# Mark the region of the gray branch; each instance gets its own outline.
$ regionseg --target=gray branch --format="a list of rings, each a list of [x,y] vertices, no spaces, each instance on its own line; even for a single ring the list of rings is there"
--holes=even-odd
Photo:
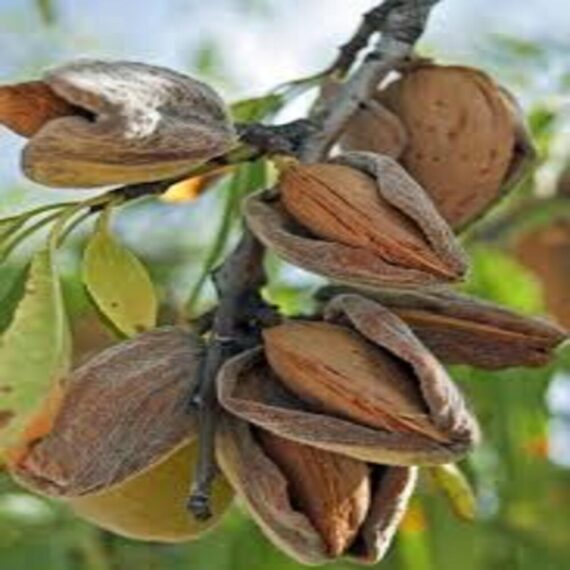
[[[265,324],[275,317],[259,296],[259,289],[265,282],[263,267],[263,248],[247,227],[238,246],[215,273],[214,279],[220,301],[214,315],[210,341],[201,370],[198,389],[193,398],[193,404],[199,407],[199,440],[198,459],[188,506],[196,518],[205,519],[211,516],[209,505],[210,489],[216,473],[215,456],[215,437],[217,418],[220,412],[215,393],[215,379],[224,362],[252,342],[259,342],[259,324],[263,319]],[[416,41],[423,31],[431,8],[439,0],[389,0],[381,6],[386,10],[382,17],[382,35],[376,46],[334,99],[327,104],[317,123],[317,129],[310,129],[298,155],[303,162],[319,161],[325,156],[344,126],[362,102],[369,98],[384,75],[408,57]],[[364,34],[371,33],[375,30],[369,25],[364,32],[359,28],[356,42],[351,49],[363,45]]]
[[[303,159],[308,162],[318,161],[325,157],[349,120],[364,102],[371,97],[386,74],[396,68],[410,56],[416,42],[423,32],[432,8],[440,0],[398,0],[390,3],[392,9],[381,22],[381,35],[374,48],[367,56],[361,66],[356,70],[336,96],[320,105],[319,116],[315,118],[319,125],[318,131],[306,140],[302,152]]]

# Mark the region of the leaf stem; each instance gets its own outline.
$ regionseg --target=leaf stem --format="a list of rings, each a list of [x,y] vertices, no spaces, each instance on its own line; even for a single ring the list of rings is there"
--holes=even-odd
[[[10,241],[7,242],[0,251],[0,263],[3,263],[23,241],[45,226],[57,219],[61,214],[60,212],[56,212],[37,221],[33,224],[19,233],[15,234]]]
[[[220,225],[213,244],[209,251],[199,276],[189,296],[186,306],[186,314],[192,316],[205,284],[213,268],[226,247],[231,231],[233,221],[233,215],[236,209],[240,194],[239,190],[243,182],[244,172],[239,168],[234,175],[228,187]]]

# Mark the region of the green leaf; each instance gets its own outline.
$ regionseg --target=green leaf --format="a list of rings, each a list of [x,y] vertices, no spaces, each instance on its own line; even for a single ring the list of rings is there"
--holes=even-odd
[[[490,39],[495,43],[497,47],[504,51],[508,55],[514,56],[514,57],[533,61],[542,60],[545,55],[545,51],[542,45],[538,42],[531,41],[512,36],[502,33],[494,33],[496,34],[491,34]]]
[[[201,77],[202,76],[215,77],[224,67],[223,54],[218,43],[210,39],[205,39],[197,49],[194,58],[194,66]]]
[[[270,94],[265,96],[241,100],[232,104],[230,108],[233,119],[238,122],[246,122],[259,121],[269,116],[274,114],[281,109],[285,102],[284,97],[278,94]]]
[[[12,267],[2,267],[0,270],[0,333],[2,333],[9,325],[12,320],[16,308],[24,293],[27,271],[20,269],[16,269]]]
[[[15,216],[7,218],[0,219],[0,241],[5,239],[15,231],[23,225],[24,221],[21,216]]]
[[[45,397],[50,385],[67,372],[70,359],[70,335],[52,248],[47,248],[37,253],[32,260],[23,298],[17,308],[10,326],[2,336],[0,346],[0,448],[6,448],[17,442],[29,420]]]
[[[502,304],[519,311],[529,314],[542,312],[542,296],[540,284],[529,270],[522,266],[515,258],[496,248],[484,245],[478,245],[470,248],[471,260],[471,268],[468,282],[465,288],[468,293]]]
[[[453,511],[460,519],[468,521],[473,521],[476,517],[477,508],[475,495],[468,480],[459,468],[454,464],[446,464],[427,467],[426,469],[439,489],[443,492],[449,503]]]
[[[267,166],[265,160],[259,160],[252,163],[244,164],[236,168],[225,190],[224,205],[218,231],[211,247],[208,252],[197,280],[190,293],[186,306],[188,314],[193,315],[204,287],[210,274],[219,261],[226,250],[231,236],[231,232],[238,217],[240,200],[246,195],[265,186],[267,179]]]
[[[264,290],[264,295],[270,303],[277,306],[282,314],[286,316],[293,316],[301,314],[309,314],[316,309],[316,303],[313,296],[314,291],[314,287],[298,287],[282,284],[273,284]]]
[[[120,332],[128,336],[133,336],[155,326],[157,314],[157,301],[153,284],[143,264],[128,250],[116,241],[110,233],[107,226],[107,215],[104,214],[91,237],[86,248],[83,260],[82,277],[89,293],[100,310]]]
[[[527,121],[531,130],[533,137],[548,135],[552,135],[554,129],[557,116],[553,109],[543,106],[536,105],[527,115]]]

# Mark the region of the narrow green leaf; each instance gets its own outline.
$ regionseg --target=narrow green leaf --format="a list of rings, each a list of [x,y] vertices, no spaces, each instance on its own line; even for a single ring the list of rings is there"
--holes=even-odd
[[[0,245],[26,224],[28,221],[37,216],[48,213],[55,210],[60,212],[71,206],[78,205],[74,202],[64,202],[60,203],[48,204],[14,215],[0,219]],[[55,218],[52,216],[47,216],[44,220],[51,220]],[[41,222],[36,225],[41,226]]]
[[[36,0],[36,6],[42,20],[46,25],[51,25],[55,24],[57,18],[56,11],[53,0]]]
[[[461,470],[454,464],[443,464],[426,468],[437,486],[442,491],[449,502],[452,510],[461,520],[472,521],[476,518],[477,509],[476,498],[469,482]]]
[[[10,326],[3,335],[0,342],[0,447],[5,448],[15,444],[30,418],[43,400],[51,384],[66,373],[70,359],[70,335],[52,250],[48,248],[37,253],[32,260],[26,284],[24,296],[17,308]]]
[[[16,221],[19,219],[19,216],[9,216],[11,217],[0,218],[0,236],[6,230],[4,229],[9,229],[14,223]]]
[[[90,239],[83,258],[82,277],[87,289],[98,307],[120,332],[128,336],[133,336],[155,326],[157,313],[157,301],[154,288],[147,271],[141,262],[128,250],[116,241],[110,233],[104,215]]]
[[[265,96],[246,99],[241,100],[236,102],[231,105],[231,113],[234,120],[240,122],[245,122],[258,121],[264,119],[280,110],[285,102],[283,96],[276,94],[270,94]]]
[[[535,276],[511,255],[495,247],[484,245],[478,245],[469,249],[471,265],[468,281],[465,286],[465,292],[499,303],[528,314],[539,313],[542,309],[542,302],[541,287]]]
[[[222,255],[226,250],[232,230],[237,219],[240,200],[246,195],[264,186],[267,179],[267,169],[265,160],[260,160],[239,166],[235,171],[227,186],[222,216],[217,234],[202,266],[199,277],[191,291],[186,306],[186,310],[189,315],[193,315],[204,287],[210,274],[219,261]]]
[[[219,44],[215,41],[211,39],[204,39],[201,44],[197,47],[194,58],[194,67],[198,73],[199,76],[213,78],[217,76],[224,68],[224,56]]]
[[[9,218],[0,219],[0,242],[4,240],[23,225],[26,222],[19,216],[14,216]]]

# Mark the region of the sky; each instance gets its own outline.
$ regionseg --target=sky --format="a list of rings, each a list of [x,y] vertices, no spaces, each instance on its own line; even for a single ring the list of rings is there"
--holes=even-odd
[[[196,74],[198,48],[202,48],[202,60],[214,60],[219,71],[206,79],[229,100],[261,94],[280,83],[311,74],[327,65],[335,55],[336,49],[354,30],[362,13],[378,3],[370,0],[145,0],[52,0],[56,14],[56,26],[43,26],[35,7],[38,0],[0,0],[0,83],[39,77],[42,69],[78,57],[118,58],[144,61]],[[447,60],[469,64],[480,61],[480,51],[492,34],[507,34],[522,40],[557,43],[566,48],[570,42],[570,1],[564,0],[443,0],[433,11],[422,45]],[[3,181],[7,176],[21,181],[18,165],[18,149],[21,144],[15,137],[3,134],[0,138],[0,170]]]
[[[353,30],[360,14],[377,3],[372,0],[208,0],[120,0],[53,0],[58,16],[58,26],[55,31],[45,30],[33,15],[34,0],[0,0],[0,47],[3,54],[0,71],[8,75],[33,67],[31,61],[44,59],[56,61],[82,55],[136,59],[178,68],[188,68],[195,47],[204,42],[214,42],[219,45],[221,58],[231,80],[220,88],[241,92],[262,91],[285,80],[307,74],[322,67],[331,58],[333,51]],[[467,58],[490,34],[499,32],[532,39],[547,38],[551,41],[570,42],[570,3],[566,0],[443,0],[435,9],[424,39],[427,45],[450,53],[457,58]],[[57,29],[66,32],[60,38]]]

